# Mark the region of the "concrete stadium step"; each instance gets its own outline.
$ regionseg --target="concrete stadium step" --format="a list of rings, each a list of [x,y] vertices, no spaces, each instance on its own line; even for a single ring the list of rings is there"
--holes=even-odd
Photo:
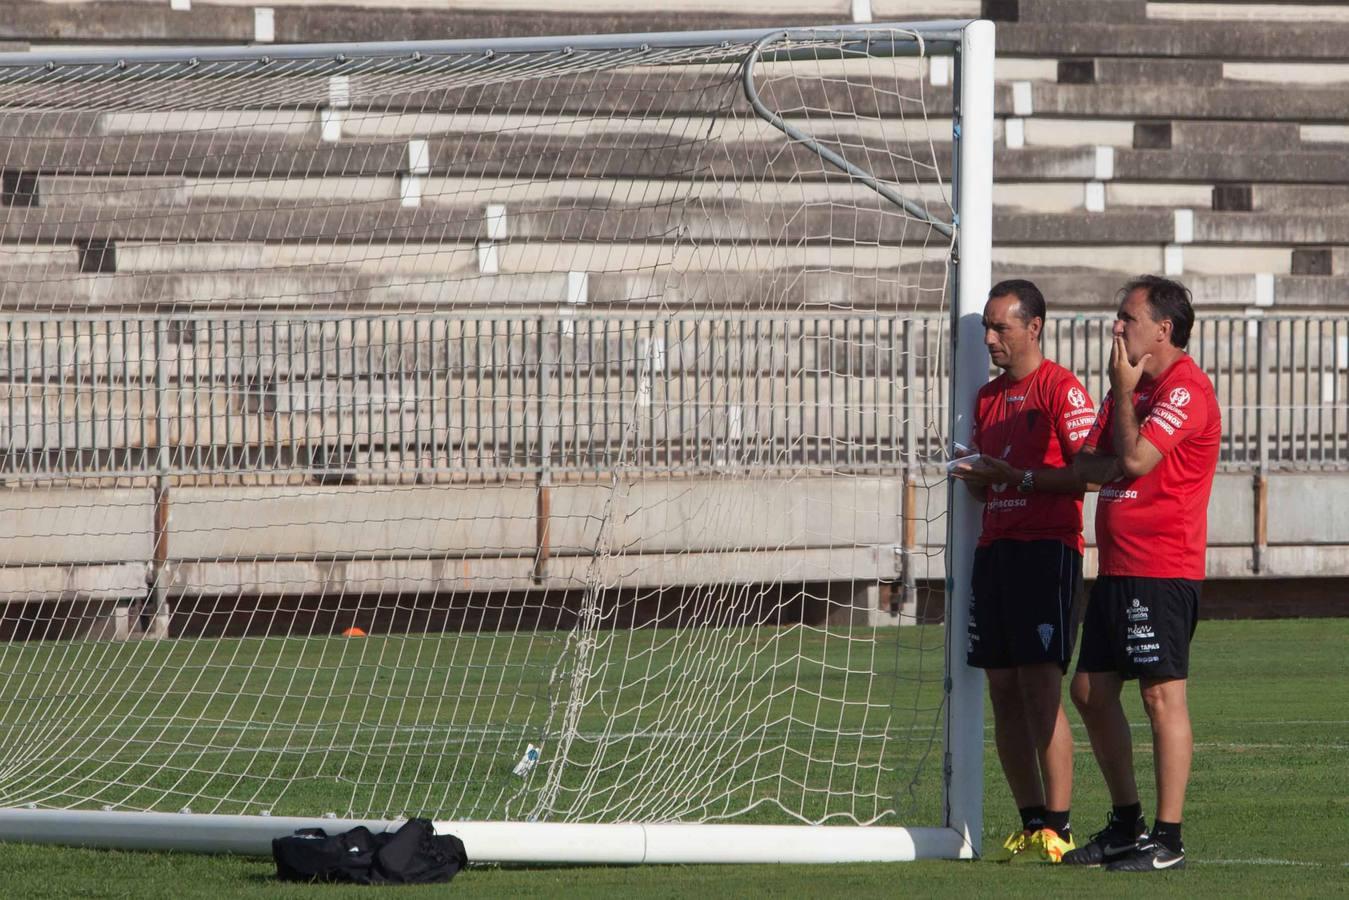
[[[440,137],[428,139],[428,177],[538,181],[584,178],[699,180],[711,177],[743,180],[748,171],[761,180],[847,183],[848,176],[828,170],[818,157],[800,145],[776,141],[717,144],[640,134],[607,134],[578,138],[498,134]],[[5,162],[11,171],[50,175],[256,179],[265,173],[268,178],[398,177],[409,169],[406,140],[325,142],[274,136],[226,135],[203,141],[182,135],[144,135],[135,140],[67,143],[59,140],[12,139]],[[1322,144],[1316,148],[1263,152],[1219,152],[1215,150],[1138,150],[1114,147],[1104,173],[1097,147],[1000,147],[995,153],[995,176],[1001,180],[1245,181],[1343,183],[1349,176],[1336,145]],[[936,179],[933,170],[950,171],[950,145],[873,139],[852,153],[864,154],[874,175],[899,184]]]
[[[1349,22],[1349,12],[1339,8],[1341,4],[1315,0],[1308,2],[1258,3],[1253,0],[1235,0],[1228,2],[1209,0],[1180,0],[1176,2],[1146,2],[1142,0],[1114,0],[1107,4],[1085,0],[983,0],[981,14],[998,22],[1053,23],[1071,20],[1092,20],[1111,25],[1151,22],[1168,22],[1179,26],[1186,23],[1231,21],[1254,24],[1291,23]]]
[[[50,392],[139,384],[163,374],[173,389],[208,390],[229,386],[293,394],[298,405],[308,387],[323,382],[349,385],[392,378],[396,388],[405,376],[414,389],[432,375],[469,384],[491,382],[497,392],[518,390],[495,379],[509,368],[523,384],[539,377],[540,367],[585,368],[593,372],[678,374],[700,368],[712,375],[792,371],[809,378],[824,372],[847,374],[890,372],[908,341],[920,355],[936,350],[920,325],[891,314],[820,317],[809,315],[728,318],[720,315],[666,319],[562,319],[555,312],[547,317],[398,319],[343,319],[317,323],[300,320],[171,322],[170,342],[161,358],[154,337],[159,323],[148,319],[129,323],[131,337],[121,334],[115,322],[55,323],[49,328],[19,330],[14,323],[0,346],[0,376],[15,398],[22,389],[38,400]]]
[[[1215,150],[1229,151],[1233,148],[1240,148],[1246,153],[1257,151],[1279,154],[1293,150],[1311,152],[1328,149],[1315,143],[1303,143],[1302,125],[1292,122],[1248,122],[1175,120],[1137,122],[1134,129],[1133,144],[1134,149]]]
[[[423,138],[442,135],[494,135],[505,133],[581,137],[591,135],[644,134],[669,141],[681,138],[723,142],[785,139],[782,130],[742,109],[712,109],[691,104],[686,108],[655,103],[641,105],[630,103],[620,90],[613,93],[613,106],[598,102],[585,111],[559,103],[555,96],[540,95],[534,108],[519,101],[530,98],[530,92],[517,86],[511,96],[525,109],[478,112],[479,107],[452,96],[448,109],[426,109],[421,100],[405,97],[393,109],[344,107],[341,111],[341,141]],[[89,138],[112,139],[116,136],[150,134],[207,136],[213,134],[320,136],[321,109],[227,108],[218,104],[208,108],[104,113],[90,124]],[[900,101],[884,109],[884,118],[844,119],[798,113],[786,115],[787,123],[822,140],[857,141],[873,138],[943,142],[951,141],[951,125],[947,116],[924,118],[924,107],[913,101]],[[32,128],[25,136],[44,136],[46,128]],[[885,86],[906,89],[909,83],[888,81]],[[555,110],[537,108],[549,103],[559,104]]]
[[[358,260],[351,267],[306,265],[268,271],[259,267],[230,270],[101,274],[29,285],[10,282],[0,285],[0,298],[8,310],[32,312],[206,313],[224,311],[262,313],[303,310],[310,314],[464,311],[489,309],[555,314],[560,308],[582,313],[575,303],[577,286],[568,272],[480,274],[471,271],[449,278],[437,253],[405,261],[401,274],[393,263],[365,262],[366,269],[384,269],[385,275],[357,272]],[[783,259],[781,265],[730,272],[716,266],[679,272],[660,265],[636,272],[588,272],[584,278],[583,305],[621,310],[717,309],[722,313],[811,309],[908,309],[939,306],[945,291],[945,264],[938,261],[896,266],[892,249],[876,256],[870,267],[857,267],[857,254],[848,254],[847,265],[825,259],[816,267],[802,268],[803,259]]]
[[[344,139],[422,137],[428,134],[530,132],[534,124],[551,123],[554,132],[571,135],[644,130],[671,139],[682,134],[738,140],[777,134],[771,126],[754,116],[742,96],[724,94],[725,73],[640,72],[630,73],[638,89],[624,89],[621,72],[598,86],[594,78],[539,77],[547,89],[529,90],[530,81],[511,81],[492,86],[449,89],[427,88],[413,98],[402,89],[383,95],[359,88],[339,113]],[[1029,100],[1010,83],[995,85],[995,112],[1001,116],[1095,119],[1177,119],[1259,121],[1336,122],[1343,121],[1342,86],[1311,83],[1291,92],[1280,84],[1225,80],[1213,83],[1132,81],[1071,83],[1029,81]],[[59,110],[0,115],[0,130],[18,137],[145,135],[176,135],[179,142],[238,134],[319,136],[322,109],[328,105],[326,79],[314,79],[321,83],[296,89],[281,108],[259,108],[255,89],[242,84],[194,99],[192,85],[184,82],[174,110],[164,110],[163,87],[130,86],[116,98],[123,109],[144,103],[148,111],[69,114]],[[854,108],[860,117],[882,116],[883,122],[847,122],[797,115],[791,120],[805,131],[827,137],[833,130],[894,137],[910,132],[910,139],[949,141],[950,88],[929,86],[918,80],[879,76],[873,85],[843,81],[807,82],[777,104],[788,110]],[[726,96],[726,102],[709,109],[708,96]],[[1070,72],[1075,60],[1060,63]]]
[[[1326,85],[1305,85],[1292,92],[1283,86],[1244,82],[1224,82],[1211,86],[1186,85],[1184,90],[1177,90],[1175,84],[1130,83],[1126,91],[1118,84],[1063,84],[1031,83],[1032,108],[1035,114],[1088,116],[1095,118],[1122,117],[1273,121],[1342,121],[1344,114],[1344,95],[1342,87]],[[1011,113],[1011,108],[998,107],[1000,113]]]
[[[105,114],[97,111],[70,109],[54,109],[43,111],[10,107],[0,112],[0,138],[24,138],[37,136],[58,137],[81,137],[102,133],[102,123]]]
[[[449,76],[350,76],[340,107],[342,125],[367,131],[500,130],[534,115],[557,120],[577,133],[608,127],[655,127],[657,118],[707,118],[721,130],[740,123],[749,128],[765,127],[740,90],[727,85],[736,74],[732,67],[628,67],[583,76],[542,69],[537,74],[517,73],[485,84]],[[260,95],[258,84],[248,79],[178,79],[168,92],[164,83],[129,80],[114,96],[100,96],[81,105],[79,81],[64,82],[54,76],[41,98],[28,98],[26,111],[4,112],[18,121],[4,130],[32,126],[26,136],[238,131],[285,133],[321,129],[320,110],[331,109],[330,76],[277,76],[270,92]],[[924,114],[948,118],[952,109],[952,87],[926,83],[919,67],[901,59],[898,70],[889,64],[851,70],[790,69],[803,77],[787,86],[770,72],[760,79],[764,100],[792,120],[810,121],[810,110],[850,109],[863,118],[887,117],[891,131],[903,128],[901,118],[920,123]],[[1011,110],[1013,86],[1003,82],[994,86],[998,109]],[[816,130],[858,125],[821,115],[814,119]],[[467,123],[486,122],[486,127],[453,126],[450,115]],[[71,105],[85,112],[77,116],[67,110]]]
[[[1045,243],[1067,247],[1085,244],[1123,244],[1151,241],[1166,243],[1177,242],[1176,210],[1109,210],[1101,213],[1016,214],[996,212],[994,218],[995,245]],[[1333,213],[1302,212],[1281,214],[1267,213],[1255,216],[1239,212],[1216,212],[1201,209],[1192,211],[1191,233],[1177,241],[1184,244],[1241,244],[1262,246],[1349,244],[1349,216]]]
[[[1160,244],[1044,245],[995,244],[992,253],[994,268],[1013,266],[1029,269],[1049,269],[1062,267],[1101,272],[1159,272],[1173,270],[1168,264],[1168,248]],[[1292,247],[1261,247],[1183,244],[1183,271],[1194,274],[1232,274],[1287,273],[1291,271]]]
[[[685,137],[622,133],[573,138],[553,135],[496,133],[488,135],[449,135],[428,139],[428,175],[529,180],[578,177],[691,179],[712,174],[743,179],[748,171],[769,179],[809,176],[811,181],[825,177],[824,165],[816,154],[788,141],[705,142],[696,134]],[[214,178],[396,176],[409,171],[407,140],[325,142],[268,135],[228,134],[201,138],[188,134],[142,135],[132,140],[73,142],[36,138],[10,140],[5,163],[9,170],[45,174]],[[934,164],[947,168],[951,146],[868,138],[865,151],[880,177],[907,182]]]
[[[315,267],[293,272],[244,270],[240,271],[168,272],[97,274],[79,273],[77,262],[65,271],[35,267],[26,279],[12,278],[0,283],[0,307],[12,312],[66,309],[77,311],[133,312],[139,309],[169,311],[180,306],[202,311],[247,307],[257,312],[297,307],[319,312],[334,308],[360,308],[375,305],[370,296],[372,291],[395,292],[396,284],[378,284],[372,279],[338,267]],[[565,298],[565,284],[554,293]]]
[[[273,4],[271,39],[278,43],[384,41],[395,35],[404,40],[441,40],[447,37],[466,38],[760,28],[788,25],[836,25],[851,18],[847,5],[823,2],[786,11],[766,4],[743,5],[735,12],[681,9],[676,3],[661,3],[636,11],[631,4],[589,4],[587,9],[501,7],[473,9],[416,6],[371,8],[367,5],[315,3]],[[189,12],[171,11],[169,6],[134,2],[49,3],[14,0],[0,26],[0,39],[40,42],[63,41],[142,43],[249,43],[260,39],[251,5],[195,4]],[[927,0],[921,3],[876,2],[877,12],[892,7],[905,20],[968,18],[978,14],[978,4],[953,0]]]
[[[80,254],[77,248],[66,246],[35,246],[19,244],[0,244],[0,292],[6,292],[24,285],[56,276],[69,277],[80,271]]]
[[[1148,2],[1147,17],[1156,20],[1187,21],[1215,21],[1228,20],[1258,25],[1270,22],[1349,22],[1349,12],[1342,4],[1315,0],[1308,2],[1267,3],[1238,0],[1231,2],[1214,2],[1210,0],[1180,0],[1180,2]]]
[[[1146,22],[1146,3],[1142,0],[1118,0],[1105,4],[1084,0],[983,0],[981,7],[981,17],[988,18],[1000,23],[1030,22],[1060,23],[1067,21],[1095,21],[1103,25],[1116,25]]]
[[[900,247],[856,244],[846,246],[664,243],[572,242],[503,243],[496,246],[496,270],[510,274],[625,271],[705,272],[732,279],[751,272],[766,272],[795,267],[817,267],[823,270],[910,265],[945,266],[947,244],[931,238]],[[120,242],[114,246],[117,272],[212,271],[253,268],[297,273],[309,267],[339,265],[356,272],[386,275],[454,275],[476,278],[480,271],[478,244],[421,244],[399,247],[392,253],[388,245],[357,242],[346,244],[318,243],[181,243],[175,244]]]
[[[162,209],[142,208],[129,216],[115,208],[69,206],[13,210],[0,227],[0,242],[30,244],[74,243],[99,238],[119,242],[186,244],[267,242],[324,242],[338,247],[350,243],[472,245],[492,239],[492,225],[482,207],[436,206],[404,208],[395,203],[321,206],[257,201],[257,208],[243,209],[209,205]],[[824,243],[901,245],[927,239],[928,226],[895,209],[813,208],[722,201],[695,206],[587,206],[572,204],[551,208],[517,210],[508,217],[508,249],[532,242],[568,242],[597,245],[643,243],[792,246]],[[1000,212],[994,227],[1004,240],[1082,243],[1169,240],[1174,230],[1171,216],[1164,211],[1114,211],[1102,214],[1066,214],[1050,217],[1016,212]]]
[[[999,20],[999,53],[1023,56],[1160,56],[1229,59],[1343,59],[1349,27],[1338,21],[1298,22],[1268,21],[1253,29],[1246,22],[1139,20],[1140,0],[1105,4],[1075,0],[1020,1],[990,0],[982,12]],[[819,11],[750,10],[732,14],[680,9],[671,4],[635,11],[630,6],[593,12],[545,9],[375,9],[310,3],[274,5],[272,39],[279,43],[387,40],[391,34],[410,40],[567,34],[694,30],[837,24],[849,15],[846,8],[821,4]],[[156,4],[109,2],[61,4],[16,0],[7,6],[0,39],[25,42],[188,43],[248,43],[260,38],[253,10],[245,6],[200,4],[184,14]],[[898,13],[905,20],[964,18],[978,14],[973,4],[951,6],[955,0],[933,0],[891,11],[883,4],[872,4],[877,17]],[[952,8],[969,10],[953,15]]]
[[[1213,150],[1125,150],[1115,150],[1113,178],[1121,180],[1228,182],[1341,183],[1349,179],[1349,170],[1343,164],[1344,154],[1322,150],[1293,150],[1283,153],[1253,153]]]
[[[1224,185],[1225,197],[1219,198],[1215,192],[1214,206],[1224,203],[1228,208],[1260,212],[1298,212],[1341,211],[1349,209],[1349,184],[1300,185],[1278,184],[1237,184]]]
[[[1232,81],[1244,81],[1274,83],[1282,85],[1344,83],[1349,81],[1349,63],[1329,61],[1324,62],[1228,62],[1223,64],[1223,76]]]
[[[1279,214],[1268,212],[1255,216],[1238,212],[1210,212],[1201,210],[1194,213],[1194,242],[1205,243],[1297,244],[1349,244],[1349,217],[1340,214],[1309,211]]]
[[[343,247],[368,244],[393,246],[412,256],[422,248],[461,254],[472,248],[475,264],[480,247],[492,240],[494,224],[481,206],[432,205],[409,209],[391,202],[329,205],[257,200],[244,209],[212,204],[172,208],[139,208],[132,216],[115,207],[73,206],[14,209],[0,226],[0,240],[12,244],[71,244],[103,239],[102,252],[115,254],[109,272],[121,268],[126,245],[136,245],[147,254],[156,243],[167,254],[196,251],[215,243],[245,245],[257,242],[318,245],[338,263]],[[528,251],[548,255],[544,245],[562,243],[591,246],[585,254],[610,256],[630,246],[645,245],[644,256],[662,243],[683,248],[761,246],[786,254],[832,244],[841,253],[876,245],[905,247],[930,239],[929,226],[895,208],[812,207],[719,201],[670,206],[597,205],[565,202],[554,207],[516,209],[507,213],[505,238],[496,246],[498,256]],[[995,210],[993,232],[999,244],[1083,245],[1156,243],[1303,244],[1349,244],[1349,215],[1334,211],[1309,211],[1293,214],[1193,211],[1192,236],[1179,234],[1175,211],[1166,209],[1112,209],[1094,213],[1077,211],[1049,213]],[[574,266],[558,255],[559,271],[571,271]]]
[[[1099,58],[1095,59],[1067,59],[1058,61],[1056,81],[1060,84],[1172,85],[1212,87],[1220,83],[1224,76],[1224,65],[1221,61],[1162,58]]]
[[[1264,289],[1260,284],[1261,276],[1250,274],[1214,274],[1182,273],[1174,276],[1191,289],[1196,306],[1208,311],[1272,308],[1276,311],[1332,312],[1343,308],[1343,299],[1349,291],[1349,274],[1327,276],[1272,275]],[[1030,278],[1040,286],[1051,304],[1072,309],[1113,310],[1117,305],[1116,296],[1120,287],[1143,270],[1124,270],[1108,273],[1081,268],[1035,268],[994,264],[993,280],[1016,277]]]
[[[263,200],[370,202],[390,202],[400,195],[397,177],[217,179],[44,176],[37,179],[38,206],[51,207],[91,203],[123,209],[154,207],[168,208],[213,203],[241,206]],[[520,209],[548,209],[581,203],[598,205],[619,204],[640,205],[717,203],[741,195],[743,186],[730,181],[689,183],[655,179],[584,179],[526,182],[503,180],[426,177],[420,201],[425,205],[503,205],[507,219]],[[877,207],[877,194],[865,185],[796,181],[755,183],[754,199],[769,203]],[[1049,212],[1081,210],[1086,202],[1084,182],[1080,181],[1020,183],[1005,180],[994,184],[994,208]],[[1207,208],[1212,204],[1212,184],[1106,183],[1106,206]],[[930,181],[904,187],[904,194],[935,212],[950,205],[950,186]]]
[[[1349,149],[1349,124],[1338,123],[1328,124],[1308,124],[1300,126],[1299,136],[1303,143],[1310,148],[1316,147],[1343,152]]]
[[[1103,29],[1089,14],[1078,18],[1052,22],[998,22],[998,54],[1043,57],[1173,57],[1230,61],[1257,60],[1345,61],[1349,39],[1349,26],[1338,22],[1298,23],[1268,22],[1255,27],[1243,22],[1150,22],[1146,24],[1119,24]],[[1091,3],[1091,11],[1101,4]]]
[[[502,247],[500,274],[485,276],[476,272],[476,247],[428,246],[415,255],[388,257],[378,245],[335,248],[339,254],[314,254],[307,246],[177,245],[118,246],[119,272],[65,285],[57,283],[5,294],[9,309],[50,312],[101,309],[172,312],[224,310],[401,311],[465,310],[504,306],[521,310],[577,309],[576,300],[595,308],[635,309],[738,308],[755,311],[830,308],[886,309],[931,308],[941,303],[945,252],[929,245],[924,261],[916,261],[923,248],[805,247],[786,252],[759,246],[727,247],[543,244]],[[1186,273],[1257,276],[1335,271],[1325,245],[1188,243],[1174,246],[1160,234],[1154,242],[1077,244],[999,242],[992,251],[995,264],[1036,269],[1070,267],[1089,272],[1162,271],[1177,249]],[[300,286],[281,296],[236,273],[248,263],[255,270],[299,283],[309,271],[332,271],[335,264],[367,280],[308,294]],[[212,291],[194,285],[200,278],[192,270],[210,268]],[[1154,216],[1155,225],[1171,234],[1172,216]],[[579,278],[567,272],[569,265],[596,270]],[[849,273],[877,269],[875,280]],[[168,262],[180,271],[170,278],[162,270]],[[155,286],[159,293],[136,293],[140,286]],[[173,291],[174,284],[187,286],[184,295]],[[105,299],[127,298],[121,307]],[[629,270],[606,274],[605,268]],[[1300,228],[1292,216],[1290,230]]]

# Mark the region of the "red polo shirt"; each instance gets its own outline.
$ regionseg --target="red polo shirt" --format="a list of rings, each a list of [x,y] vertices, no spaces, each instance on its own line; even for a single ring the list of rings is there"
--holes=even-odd
[[[1207,509],[1219,453],[1221,417],[1212,383],[1190,356],[1184,355],[1154,380],[1145,375],[1134,392],[1134,406],[1142,435],[1164,455],[1148,474],[1135,478],[1123,477],[1101,487],[1096,514],[1096,535],[1101,575],[1202,580],[1205,576]],[[1115,405],[1112,393],[1106,397],[1099,416],[1086,441],[1086,447],[1102,455],[1115,455],[1112,427]]]
[[[1095,419],[1093,404],[1085,389],[1070,371],[1046,359],[1032,373],[1014,383],[1006,372],[986,384],[977,394],[973,430],[973,442],[983,454],[1001,458],[1020,469],[1063,468],[1082,446]],[[1000,539],[1029,540],[1057,539],[1081,553],[1085,547],[1082,532],[1082,496],[1037,491],[1021,494],[1013,484],[986,487],[980,547]]]

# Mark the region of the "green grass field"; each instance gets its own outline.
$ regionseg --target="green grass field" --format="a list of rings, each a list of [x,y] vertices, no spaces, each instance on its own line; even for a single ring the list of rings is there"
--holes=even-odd
[[[572,681],[579,644],[563,631],[393,634],[366,637],[260,638],[128,642],[82,641],[0,645],[0,669],[9,691],[0,697],[0,804],[309,816],[330,812],[344,818],[395,818],[399,815],[490,820],[533,818],[539,808],[550,818],[582,821],[713,820],[784,824],[796,822],[932,824],[940,817],[941,628],[823,629],[792,625],[757,628],[602,629],[595,632],[585,680]],[[555,738],[569,691],[584,697],[555,797],[543,799],[548,772],[560,754]],[[528,780],[511,771],[530,741],[544,745],[544,756]]]
[[[668,897],[698,895],[896,896],[913,895],[1036,896],[1078,894],[1110,896],[1349,896],[1349,619],[1202,622],[1195,642],[1191,694],[1197,749],[1186,819],[1186,840],[1192,863],[1186,872],[1123,877],[1095,871],[936,861],[891,865],[504,869],[477,867],[460,876],[449,889],[463,896],[563,895]],[[161,897],[253,896],[262,897],[337,897],[368,893],[369,889],[283,885],[273,880],[271,860],[8,846],[4,896]],[[1098,827],[1106,807],[1105,793],[1079,726],[1074,826],[1083,836]],[[1001,838],[1017,821],[990,745],[986,757],[985,843]],[[1149,799],[1150,741],[1136,697],[1129,697],[1145,806]],[[446,887],[396,889],[400,896],[441,895]]]

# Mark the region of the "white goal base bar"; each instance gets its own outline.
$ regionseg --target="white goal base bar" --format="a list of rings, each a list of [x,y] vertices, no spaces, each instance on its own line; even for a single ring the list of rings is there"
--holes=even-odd
[[[454,834],[462,840],[473,863],[555,864],[827,863],[909,861],[922,858],[972,859],[973,850],[965,835],[951,828],[681,824],[594,824],[436,821],[437,832]],[[332,835],[360,825],[377,832],[397,827],[398,821],[99,811],[0,809],[0,841],[108,848],[271,855],[271,840],[303,828],[322,828]]]

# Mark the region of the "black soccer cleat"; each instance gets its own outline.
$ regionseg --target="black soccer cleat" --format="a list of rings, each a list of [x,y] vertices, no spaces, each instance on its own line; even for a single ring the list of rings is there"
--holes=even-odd
[[[1106,828],[1093,834],[1089,842],[1065,853],[1062,858],[1062,864],[1082,866],[1102,866],[1121,860],[1135,852],[1146,839],[1145,824],[1141,818],[1134,826],[1127,825],[1110,813],[1107,817]]]
[[[1136,872],[1178,870],[1185,868],[1185,856],[1183,847],[1179,852],[1173,851],[1157,841],[1149,839],[1140,842],[1133,852],[1106,866],[1106,871],[1119,872]]]

